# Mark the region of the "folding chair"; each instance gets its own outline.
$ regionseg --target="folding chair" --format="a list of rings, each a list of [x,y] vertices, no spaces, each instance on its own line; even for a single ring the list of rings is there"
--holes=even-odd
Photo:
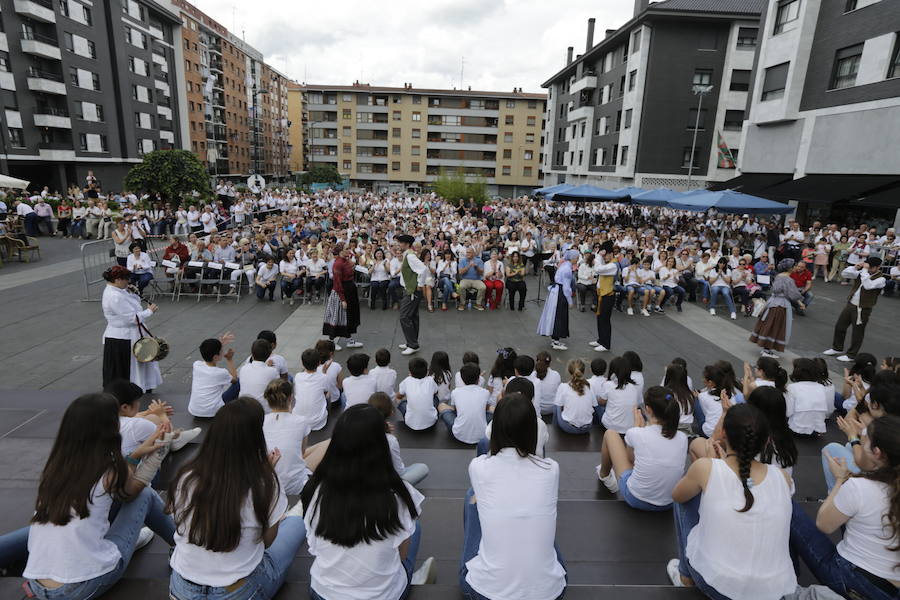
[[[244,275],[240,265],[238,263],[228,262],[224,264],[224,269],[222,279],[222,284],[220,287],[220,294],[219,298],[226,297],[234,297],[237,303],[240,301],[242,283],[246,276]],[[241,275],[236,280],[232,280],[231,276],[234,271],[241,271]],[[227,292],[221,294],[221,290],[227,285]],[[230,291],[233,285],[234,291]]]
[[[367,271],[364,267],[357,266],[355,269],[355,283],[359,292],[358,294],[360,299],[369,299],[371,291],[370,277]]]
[[[198,304],[201,297],[215,297],[219,301],[220,295],[220,291],[219,287],[221,283],[224,270],[222,263],[208,262],[203,269],[201,277],[198,281],[197,300]],[[204,285],[208,289],[213,291],[204,291]]]
[[[186,265],[184,270],[180,277],[179,277],[177,285],[176,300],[180,300],[180,298],[185,286],[190,285],[195,285],[202,277],[202,272],[204,265],[204,261],[189,261]]]
[[[160,264],[162,268],[157,270],[161,271],[161,276],[157,278],[156,273],[150,284],[153,290],[153,297],[166,294],[170,295],[170,299],[174,301],[176,295],[178,283],[181,277],[181,271],[179,263],[169,260],[162,260]],[[170,284],[170,292],[163,291],[161,283]]]

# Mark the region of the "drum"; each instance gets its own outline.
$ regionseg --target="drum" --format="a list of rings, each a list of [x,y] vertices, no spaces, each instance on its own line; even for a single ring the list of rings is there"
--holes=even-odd
[[[137,362],[144,363],[158,361],[166,358],[169,352],[169,346],[167,342],[161,338],[147,336],[139,339],[133,346],[133,354]]]

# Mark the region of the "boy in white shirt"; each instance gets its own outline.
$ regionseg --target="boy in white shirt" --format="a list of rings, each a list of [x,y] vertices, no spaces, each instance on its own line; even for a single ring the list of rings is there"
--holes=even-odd
[[[600,393],[604,385],[608,381],[605,375],[607,364],[605,360],[601,358],[596,358],[591,361],[590,365],[592,376],[587,380],[591,390],[597,400],[598,406],[594,409],[600,419],[605,409],[606,399],[601,397]]]
[[[344,378],[342,383],[344,391],[342,407],[346,408],[354,405],[367,403],[370,396],[376,392],[377,381],[368,373],[369,355],[362,353],[358,353],[348,357],[347,366],[350,376]]]
[[[397,399],[399,403],[397,408],[404,417],[404,422],[411,430],[425,430],[435,425],[438,416],[436,404],[437,385],[433,377],[428,377],[428,364],[423,358],[413,358],[409,364],[409,376],[400,383]]]
[[[369,375],[375,379],[376,383],[376,391],[387,394],[392,399],[396,396],[396,392],[395,388],[397,375],[396,371],[389,366],[391,357],[390,353],[387,349],[381,348],[376,351],[375,356],[375,361],[377,366],[369,371]]]
[[[191,390],[188,408],[190,414],[197,417],[214,417],[219,408],[238,397],[240,390],[239,378],[234,362],[234,349],[230,347],[223,356],[222,350],[225,345],[233,341],[234,337],[231,333],[226,333],[218,339],[211,338],[203,341],[199,348],[202,360],[193,362]],[[227,368],[218,367],[217,363],[225,356]]]
[[[169,417],[174,411],[164,402],[152,400],[148,409],[140,412],[140,399],[144,393],[140,387],[125,379],[119,379],[110,382],[103,390],[117,399],[119,406],[119,415],[122,455],[128,456],[149,437],[155,434],[159,425],[169,423]],[[202,431],[199,427],[188,430],[173,430],[165,435],[162,441],[169,442],[169,451],[177,451],[199,435]]]
[[[475,444],[481,439],[487,424],[487,415],[493,412],[493,406],[489,404],[490,394],[488,390],[477,385],[480,370],[479,366],[473,363],[467,363],[461,367],[460,374],[464,385],[453,390],[450,396],[450,404],[442,403],[438,405],[439,416],[453,436],[460,441],[467,444]]]
[[[301,355],[301,363],[304,370],[296,374],[294,378],[294,389],[295,405],[292,412],[307,419],[313,432],[323,428],[327,421],[327,381],[325,376],[318,371],[320,354],[314,349],[306,349]]]
[[[338,402],[342,400],[342,365],[333,360],[336,348],[334,342],[326,339],[327,340],[320,340],[316,343],[315,348],[319,355],[319,361],[320,365],[317,371],[325,376],[326,384],[326,390],[329,402]]]
[[[257,336],[257,339],[263,339],[269,341],[272,347],[272,354],[271,354],[268,362],[270,367],[272,366],[278,370],[279,374],[282,379],[290,380],[290,376],[288,372],[287,361],[282,355],[274,353],[278,343],[277,342],[276,334],[270,330],[261,330]]]
[[[264,398],[264,392],[269,382],[280,377],[278,371],[273,367],[266,364],[270,356],[272,347],[268,340],[258,339],[253,342],[251,349],[251,361],[241,367],[238,373],[240,388],[242,395],[252,397],[261,403],[266,413],[270,412]]]
[[[514,362],[514,372],[516,377],[520,377],[531,381],[532,385],[535,390],[539,388],[540,381],[535,372],[535,362],[533,358],[527,355],[519,355]],[[533,392],[530,397],[540,420],[540,400]]]

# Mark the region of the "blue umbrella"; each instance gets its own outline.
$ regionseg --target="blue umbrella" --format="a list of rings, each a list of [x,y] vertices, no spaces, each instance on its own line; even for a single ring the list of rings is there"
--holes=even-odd
[[[629,198],[628,194],[609,190],[589,185],[580,185],[568,190],[553,193],[552,200],[559,201],[580,201],[587,202],[608,201],[621,200]]]
[[[559,184],[540,188],[534,190],[534,194],[549,195],[561,191],[567,190],[572,188],[576,186],[574,186],[567,184]]]
[[[645,189],[633,186],[625,186],[627,187],[618,188],[613,191],[619,193],[623,193],[633,198],[633,197],[646,191]]]
[[[731,190],[724,191],[692,193],[668,202],[669,206],[676,209],[699,211],[704,211],[714,208],[721,213],[744,214],[786,214],[792,212],[794,208],[785,204]]]
[[[668,188],[663,187],[652,190],[650,190],[632,196],[632,201],[634,204],[651,206],[668,206],[671,201],[681,199],[685,194]]]

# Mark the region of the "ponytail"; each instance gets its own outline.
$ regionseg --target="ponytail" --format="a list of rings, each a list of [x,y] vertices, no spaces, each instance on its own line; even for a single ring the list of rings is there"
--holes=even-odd
[[[570,377],[569,385],[579,396],[583,394],[585,390],[589,385],[584,376],[585,366],[583,361],[579,359],[571,359],[566,367]]]
[[[551,360],[551,357],[549,353],[545,351],[540,351],[535,358],[535,373],[539,380],[543,380],[546,376],[548,372]]]
[[[769,426],[764,414],[754,406],[745,403],[733,406],[725,415],[723,427],[728,444],[736,453],[738,464],[738,473],[744,493],[745,506],[737,512],[748,512],[754,504],[754,497],[751,490],[753,483],[751,476],[752,465],[756,456],[760,453],[769,440]]]
[[[280,378],[272,381],[268,384],[263,394],[271,410],[286,410],[290,409],[290,403],[293,392],[293,385],[288,381]]]
[[[661,425],[663,438],[672,439],[677,434],[681,411],[679,405],[672,390],[666,387],[660,386],[652,386],[645,393],[644,403],[651,409],[657,421]]]
[[[784,368],[779,365],[773,379],[776,388],[783,393],[786,392],[786,388],[788,380],[788,376],[787,372]]]

